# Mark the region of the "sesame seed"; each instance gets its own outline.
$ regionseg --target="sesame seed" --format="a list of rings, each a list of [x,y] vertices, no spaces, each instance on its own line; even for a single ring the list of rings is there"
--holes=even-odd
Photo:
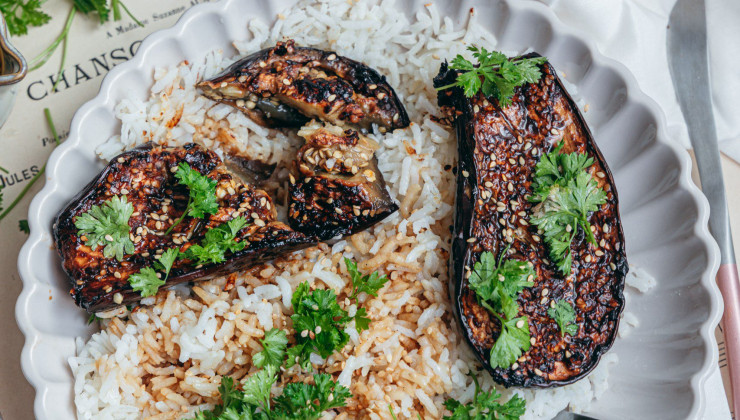
[[[555,135],[559,135],[560,133],[560,131],[555,128],[551,129],[551,134]]]
[[[502,218],[500,218],[499,221],[500,224],[504,226],[506,225],[506,221]]]
[[[516,164],[516,160],[512,158],[509,158],[508,160],[510,164],[514,165]]]
[[[155,224],[155,228],[159,230],[160,229],[162,228],[162,223],[161,221],[157,221]]]
[[[309,332],[308,330],[304,330],[301,332],[301,336],[305,338],[306,337],[307,337]]]
[[[610,229],[608,225],[605,223],[602,228],[603,232],[605,233],[609,233]]]
[[[327,57],[328,62],[329,61],[332,61],[336,59],[338,57],[334,54],[332,54]]]
[[[254,109],[256,106],[256,102],[252,101],[247,101],[246,104],[246,108],[249,109]]]
[[[592,262],[592,258],[591,255],[586,255],[585,260],[588,263]]]
[[[264,61],[260,61],[259,63],[259,67],[263,68],[266,67],[266,63]]]
[[[107,240],[106,241],[112,242],[114,240],[112,236],[109,234],[107,234],[103,237]]]
[[[537,376],[543,376],[543,372],[537,368],[536,369],[535,367],[534,372]]]
[[[519,162],[521,165],[525,165],[525,161],[523,157],[521,157],[519,158]]]
[[[572,228],[570,224],[569,223],[566,227],[566,232],[571,232],[572,230]]]
[[[126,160],[122,157],[119,157],[117,160],[118,163],[124,163],[125,161]]]
[[[489,188],[493,187],[493,183],[489,181],[487,181],[484,183],[485,187]]]
[[[605,239],[601,239],[599,243],[600,247],[605,247],[606,243]]]
[[[236,105],[239,107],[244,107],[246,103],[244,100],[240,99],[236,101]]]
[[[543,296],[540,302],[540,304],[544,305],[547,304],[547,303],[549,299],[545,296]]]
[[[332,94],[328,96],[327,99],[330,102],[334,101],[336,98],[336,94]]]
[[[238,80],[241,84],[242,83],[246,82],[247,78],[248,77],[243,75],[238,78]]]
[[[513,365],[512,363],[511,369],[514,370],[518,369],[519,368],[519,364],[518,363],[514,363]]]
[[[553,308],[556,306],[555,300],[551,300],[550,303],[550,307]]]
[[[343,212],[341,208],[337,207],[336,209],[335,207],[335,211],[336,213],[341,215],[342,213],[343,215]]]
[[[468,238],[467,241],[468,243],[472,243],[476,242],[476,238],[474,237],[470,237],[472,238]]]
[[[597,175],[599,178],[603,178],[605,177],[605,173],[600,171],[598,173],[597,171]]]
[[[513,184],[510,181],[507,187],[508,191],[510,191],[510,192],[514,190]]]
[[[315,331],[316,335],[317,334],[321,333],[322,329],[321,326],[316,326]]]
[[[524,146],[524,150],[526,151],[530,149],[532,146],[530,142],[527,142]]]
[[[616,270],[616,265],[614,263],[610,263],[610,267],[612,270]]]
[[[384,98],[385,98],[386,94],[384,92],[380,92],[377,96],[378,99],[381,100]]]
[[[548,295],[549,294],[549,290],[548,288],[544,288],[541,293],[541,294],[543,297]]]
[[[518,328],[522,328],[524,325],[524,320],[520,320],[516,323],[516,327]]]
[[[282,80],[283,84],[286,85],[290,85],[291,83],[289,79],[287,78],[286,78]]]
[[[375,84],[371,84],[368,86],[369,90],[373,90],[377,88],[377,85]]]
[[[463,170],[462,173],[463,177],[467,178],[468,176],[469,178],[469,172],[465,170]]]
[[[266,225],[264,221],[260,219],[256,219],[258,220],[254,220],[254,224],[260,227],[264,227]]]
[[[473,110],[474,110],[475,113],[478,113],[479,111],[479,106],[477,105],[475,105]]]
[[[565,356],[566,358],[570,358],[572,355],[572,353],[571,352],[566,350],[565,352]]]
[[[600,250],[596,250],[598,251],[595,251],[595,255],[600,257],[604,255],[604,252]]]
[[[535,345],[536,341],[535,337],[531,337],[530,340],[531,345]]]
[[[120,272],[116,271],[115,273],[114,271],[114,277],[118,279],[120,279],[122,277]]]
[[[121,304],[123,300],[123,296],[119,293],[115,293],[113,297],[113,301],[117,304]]]

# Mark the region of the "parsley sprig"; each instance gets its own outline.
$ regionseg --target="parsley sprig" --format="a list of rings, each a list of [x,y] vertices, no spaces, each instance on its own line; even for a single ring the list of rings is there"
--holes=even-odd
[[[599,186],[587,170],[593,163],[593,159],[582,153],[560,153],[563,145],[561,144],[552,151],[542,156],[535,169],[534,191],[530,201],[538,204],[531,222],[544,232],[544,238],[550,249],[550,256],[558,266],[559,270],[566,275],[571,274],[572,256],[571,245],[580,227],[589,243],[596,244],[588,218],[589,213],[598,210],[600,205],[606,203],[606,193]]]
[[[78,236],[87,238],[84,243],[94,251],[99,246],[103,246],[103,253],[106,258],[114,257],[121,262],[124,254],[130,254],[134,252],[134,245],[129,236],[130,232],[129,220],[134,211],[133,205],[129,203],[125,195],[121,197],[115,196],[100,205],[94,205],[86,212],[78,216],[74,225],[79,229]]]
[[[9,32],[13,35],[26,35],[29,27],[36,27],[41,26],[49,22],[52,18],[41,9],[42,5],[42,0],[0,0],[0,11],[3,15],[6,21]]]
[[[172,248],[165,251],[154,264],[157,269],[165,273],[164,279],[161,279],[156,270],[151,267],[146,267],[142,269],[137,273],[130,275],[127,280],[131,285],[134,291],[140,292],[142,297],[154,296],[160,287],[166,283],[168,277],[172,267],[179,255],[179,250]]]
[[[253,356],[253,364],[258,367],[264,367],[268,365],[279,366],[283,363],[288,342],[287,333],[283,330],[277,328],[273,328],[266,332],[264,338],[260,340],[260,341],[264,349]]]
[[[360,293],[364,292],[375,297],[378,297],[378,291],[387,283],[388,279],[385,275],[380,276],[378,272],[375,271],[368,275],[363,275],[357,268],[357,264],[345,256],[344,261],[352,280],[353,289],[349,299],[355,299]]]
[[[313,375],[313,384],[298,382],[288,384],[284,387],[281,395],[271,397],[272,386],[277,380],[278,367],[267,365],[263,369],[250,376],[242,385],[243,390],[239,390],[231,377],[223,377],[219,389],[222,402],[210,411],[202,411],[196,414],[195,420],[232,420],[239,419],[262,420],[319,420],[325,411],[344,406],[351,395],[348,389],[332,380],[330,375],[324,374]]]
[[[189,197],[187,205],[181,216],[168,229],[165,233],[169,234],[175,227],[181,223],[185,216],[189,216],[197,218],[203,218],[208,214],[215,214],[218,210],[218,203],[216,195],[216,188],[217,182],[196,170],[190,167],[190,165],[184,162],[180,162],[175,175],[180,184],[187,186],[189,190]]]
[[[225,256],[227,252],[235,253],[244,249],[246,245],[245,241],[236,241],[237,235],[248,223],[245,217],[240,216],[225,223],[206,231],[204,239],[201,243],[190,246],[182,255],[182,257],[195,261],[199,264],[219,263],[225,261]]]
[[[463,404],[458,401],[453,399],[449,399],[445,401],[445,407],[453,414],[443,417],[444,420],[484,420],[488,419],[509,420],[518,420],[525,413],[526,401],[516,393],[507,401],[503,403],[499,402],[502,395],[497,392],[494,388],[487,392],[482,391],[475,376],[472,376],[475,383],[475,393],[472,401],[467,404]]]
[[[481,254],[479,261],[475,263],[469,279],[469,287],[476,293],[479,303],[491,312],[499,321],[501,325],[501,331],[490,353],[490,363],[492,367],[510,367],[530,346],[530,335],[527,316],[517,317],[519,310],[517,299],[518,295],[524,288],[533,286],[533,280],[536,274],[531,264],[527,262],[510,259],[502,261],[507,251],[503,251],[497,263],[492,253],[486,252]]]
[[[537,83],[542,75],[538,66],[548,61],[545,57],[524,58],[520,57],[510,58],[498,51],[489,51],[484,48],[479,48],[475,46],[469,46],[468,50],[473,52],[473,56],[479,63],[475,64],[458,54],[450,63],[450,68],[459,70],[455,83],[436,88],[440,90],[459,86],[467,97],[473,97],[480,91],[487,97],[493,97],[497,99],[502,107],[510,104],[516,87],[529,83]]]
[[[315,353],[324,358],[341,349],[347,344],[349,337],[344,330],[347,324],[352,320],[356,320],[356,329],[360,331],[368,328],[370,320],[366,316],[364,308],[359,308],[354,317],[339,306],[336,295],[333,290],[316,289],[311,292],[309,282],[302,282],[296,289],[291,300],[294,312],[292,316],[296,344],[287,350],[288,357],[286,366],[291,367],[298,363],[303,370],[311,370],[310,354]]]
[[[561,337],[564,337],[566,333],[572,336],[578,332],[578,325],[575,324],[576,319],[575,310],[573,306],[565,300],[557,300],[554,307],[548,309],[547,314],[555,320],[559,327],[561,333]]]

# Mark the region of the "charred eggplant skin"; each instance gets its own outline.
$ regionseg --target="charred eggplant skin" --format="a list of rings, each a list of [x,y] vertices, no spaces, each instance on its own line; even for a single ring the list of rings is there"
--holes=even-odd
[[[133,291],[127,280],[130,275],[153,265],[157,252],[176,247],[183,251],[203,238],[205,231],[240,216],[244,216],[250,223],[238,233],[238,240],[249,242],[243,250],[227,256],[227,260],[218,264],[197,265],[188,259],[177,260],[171,271],[165,287],[185,282],[204,280],[231,273],[315,244],[316,239],[294,231],[286,225],[275,220],[275,211],[267,194],[248,185],[235,182],[216,154],[192,143],[180,148],[156,147],[148,144],[120,154],[72,200],[56,217],[52,228],[54,241],[71,284],[70,292],[77,305],[93,313],[141,300],[140,293]],[[100,248],[92,250],[79,235],[74,221],[94,205],[100,205],[112,197],[125,195],[135,210],[129,221],[135,249],[133,254],[124,256],[122,261],[104,257]],[[219,210],[205,219],[186,218],[169,234],[165,234],[166,230],[186,210],[188,190],[177,182],[173,174],[180,162],[186,162],[194,169],[218,182]],[[115,294],[121,294],[122,300],[114,301]]]
[[[450,265],[454,307],[465,336],[478,358],[497,382],[505,386],[534,387],[552,387],[572,383],[588,374],[613,343],[624,304],[623,289],[628,266],[614,180],[580,112],[550,64],[544,63],[540,83],[526,85],[516,89],[512,104],[502,109],[495,100],[478,95],[468,99],[458,87],[438,92],[438,103],[453,120],[457,135],[459,156],[453,241]],[[564,143],[563,152],[584,152],[595,160],[589,171],[607,195],[607,202],[589,217],[598,246],[589,244],[581,231],[573,242],[573,273],[566,278],[548,258],[548,250],[536,228],[528,223],[534,205],[526,199],[531,193],[535,167],[542,155],[549,152],[560,142]],[[500,332],[499,322],[482,307],[469,287],[466,274],[484,251],[498,255],[510,246],[510,256],[532,262],[537,273],[534,286],[523,291],[518,299],[520,314],[528,316],[533,346],[510,368],[491,368],[489,361],[489,352]],[[561,336],[557,323],[546,313],[552,302],[562,299],[574,305],[578,330],[577,334]],[[445,86],[454,82],[458,74],[444,62],[434,81],[435,86]]]
[[[407,127],[410,123],[407,113],[394,90],[378,72],[364,64],[339,55],[334,52],[296,46],[291,39],[273,47],[256,52],[234,63],[220,74],[198,85],[207,97],[237,107],[256,122],[269,127],[296,127],[302,125],[312,118],[318,118],[339,125],[348,125],[369,129],[373,122],[385,130]]]
[[[350,235],[365,229],[379,222],[398,210],[398,206],[390,197],[383,176],[378,167],[371,141],[353,129],[348,129],[342,132],[338,127],[325,128],[313,123],[298,132],[308,140],[299,151],[291,172],[289,191],[289,223],[292,228],[309,236],[316,236],[322,240],[328,240],[340,235]],[[327,168],[327,161],[331,162],[331,169]]]

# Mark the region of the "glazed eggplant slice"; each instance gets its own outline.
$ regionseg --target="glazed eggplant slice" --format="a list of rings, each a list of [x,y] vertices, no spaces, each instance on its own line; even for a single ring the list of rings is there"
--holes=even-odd
[[[438,95],[438,103],[454,121],[457,134],[459,158],[451,267],[454,295],[454,306],[466,337],[481,362],[497,382],[506,386],[547,387],[571,383],[584,376],[595,367],[601,355],[609,349],[616,336],[620,314],[624,304],[623,289],[628,267],[614,181],[586,123],[550,64],[541,65],[542,76],[539,82],[516,88],[511,104],[502,109],[495,100],[479,94],[468,99],[457,87],[441,90]],[[531,221],[541,210],[528,200],[532,196],[535,167],[543,156],[562,143],[561,153],[579,152],[593,158],[593,163],[587,170],[606,195],[606,202],[588,216],[596,245],[588,241],[580,228],[571,244],[572,258],[571,273],[565,276],[551,258],[544,236]],[[518,296],[519,315],[528,317],[531,346],[512,366],[492,368],[489,359],[491,349],[501,333],[501,324],[479,301],[469,282],[470,271],[486,250],[498,257],[508,249],[508,258],[531,262],[536,273],[532,287],[525,288]],[[555,320],[549,316],[548,309],[562,299],[575,308],[574,334],[562,334]],[[458,74],[444,63],[434,82],[439,87],[454,83]]]
[[[375,123],[383,130],[392,130],[409,126],[409,118],[394,90],[378,72],[362,63],[340,56],[333,52],[295,46],[292,40],[278,42],[275,47],[262,50],[243,58],[212,79],[199,83],[199,87],[208,98],[236,107],[261,125],[271,127],[300,127],[314,117],[341,126],[346,125],[368,129]]]
[[[248,242],[242,250],[226,254],[225,262],[201,265],[187,259],[178,259],[172,267],[165,287],[185,282],[208,279],[234,272],[314,244],[316,239],[302,234],[275,220],[276,212],[269,195],[247,184],[236,182],[216,154],[192,143],[180,148],[155,147],[149,144],[124,153],[115,158],[57,217],[53,226],[55,244],[72,287],[70,292],[77,304],[90,312],[97,312],[140,300],[141,294],[133,290],[128,280],[129,276],[153,265],[165,250],[174,248],[184,252],[191,246],[201,243],[206,232],[240,216],[246,217],[248,224],[236,233],[236,242]],[[125,198],[133,207],[128,223],[130,229],[128,235],[134,247],[126,251],[120,260],[115,257],[106,257],[103,246],[90,246],[84,234],[80,236],[75,222],[93,207],[108,202],[114,197]],[[216,181],[217,212],[200,219],[187,216],[168,233],[166,232],[184,212],[188,204],[188,187],[181,185],[174,175],[181,161],[187,163],[191,168]]]
[[[297,132],[307,141],[299,151],[290,175],[289,200],[289,222],[292,228],[309,236],[316,236],[325,241],[339,235],[349,235],[368,228],[396,211],[398,207],[389,195],[382,174],[378,168],[375,152],[379,146],[373,140],[352,129],[344,129],[329,124],[325,126],[315,120]]]

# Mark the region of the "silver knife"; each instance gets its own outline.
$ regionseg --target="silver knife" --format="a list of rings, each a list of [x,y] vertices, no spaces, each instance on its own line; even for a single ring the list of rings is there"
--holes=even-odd
[[[723,297],[725,308],[722,321],[725,337],[727,357],[732,387],[733,410],[737,415],[740,402],[740,289],[727,206],[710,91],[708,60],[705,0],[678,0],[671,13],[667,33],[667,45],[669,65],[674,85],[682,112],[687,124],[699,171],[702,189],[710,204],[709,227],[721,250],[721,266],[716,278]]]

